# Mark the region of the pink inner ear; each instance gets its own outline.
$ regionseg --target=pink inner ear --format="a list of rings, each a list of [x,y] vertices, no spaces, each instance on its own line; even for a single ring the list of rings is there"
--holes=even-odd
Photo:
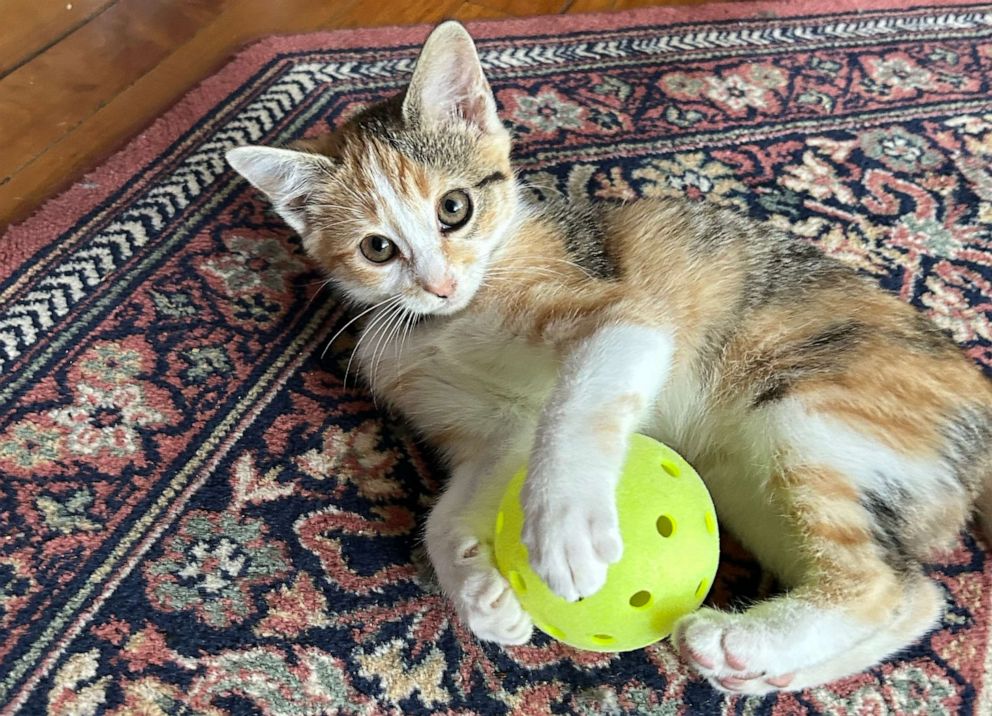
[[[422,57],[420,61],[425,72],[418,96],[420,111],[437,119],[445,117],[457,117],[477,126],[485,132],[491,132],[498,128],[493,123],[498,123],[492,103],[487,102],[489,90],[471,45],[456,44],[448,47],[443,56]]]
[[[465,96],[459,104],[459,112],[463,118],[484,128],[488,128],[487,106],[484,98],[476,94]]]
[[[485,95],[489,90],[483,78],[477,74],[482,70],[474,63],[474,54],[467,57],[458,57],[458,72],[457,77],[453,79],[458,88],[457,112],[465,119],[487,130],[491,130],[490,108],[487,104]]]

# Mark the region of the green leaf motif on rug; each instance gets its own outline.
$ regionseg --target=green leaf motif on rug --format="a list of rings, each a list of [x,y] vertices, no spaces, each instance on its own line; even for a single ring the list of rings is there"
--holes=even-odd
[[[44,517],[46,524],[52,529],[67,535],[79,531],[94,531],[100,529],[100,525],[86,516],[86,511],[93,502],[93,496],[91,491],[87,489],[80,489],[61,499],[55,496],[47,495],[42,495],[37,498],[36,505]]]
[[[229,653],[201,661],[200,665],[206,669],[206,675],[194,683],[190,690],[190,702],[197,707],[205,707],[219,697],[235,694],[250,700],[268,716],[318,716],[356,707],[344,673],[336,658],[315,648],[296,648],[292,663],[280,650],[261,647],[248,650]]]
[[[290,565],[285,556],[284,545],[266,535],[263,521],[255,519],[242,519],[230,513],[212,513],[200,511],[189,514],[183,521],[177,533],[166,541],[163,556],[148,565],[145,572],[148,583],[148,595],[153,605],[164,611],[193,611],[211,627],[226,628],[249,617],[256,609],[250,587],[275,582],[289,573]]]
[[[224,348],[220,346],[192,348],[182,352],[181,356],[190,366],[183,374],[187,381],[193,383],[202,383],[213,375],[226,376],[230,375],[233,369],[231,362]]]
[[[151,291],[150,294],[157,310],[162,314],[171,318],[182,318],[197,316],[198,310],[189,295],[183,292],[163,293],[156,291]]]

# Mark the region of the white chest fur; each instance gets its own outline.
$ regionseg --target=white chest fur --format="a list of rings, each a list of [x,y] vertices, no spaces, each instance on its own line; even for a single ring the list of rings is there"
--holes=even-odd
[[[453,427],[482,438],[499,434],[505,440],[510,430],[532,429],[537,415],[553,385],[559,364],[552,348],[509,334],[494,317],[467,312],[448,319],[431,319],[417,325],[405,339],[394,337],[381,345],[371,336],[362,342],[356,357],[373,390],[380,390],[417,428],[428,434]]]

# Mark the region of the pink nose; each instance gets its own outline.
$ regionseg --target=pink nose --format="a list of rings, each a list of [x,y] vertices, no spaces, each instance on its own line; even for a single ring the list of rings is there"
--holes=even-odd
[[[439,281],[423,284],[425,290],[443,299],[449,298],[454,292],[456,288],[456,281],[451,277],[447,277]]]

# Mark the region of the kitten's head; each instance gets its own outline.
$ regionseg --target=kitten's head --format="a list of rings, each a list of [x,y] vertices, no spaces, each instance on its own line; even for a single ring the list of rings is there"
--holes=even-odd
[[[406,309],[419,314],[450,314],[463,308],[478,290],[490,258],[517,213],[517,196],[509,160],[510,136],[498,118],[493,94],[484,76],[472,40],[462,25],[450,21],[435,28],[424,46],[406,92],[363,111],[331,135],[298,143],[291,149],[244,146],[227,152],[230,165],[269,197],[282,218],[303,237],[305,247],[350,299],[368,306],[395,297]]]

